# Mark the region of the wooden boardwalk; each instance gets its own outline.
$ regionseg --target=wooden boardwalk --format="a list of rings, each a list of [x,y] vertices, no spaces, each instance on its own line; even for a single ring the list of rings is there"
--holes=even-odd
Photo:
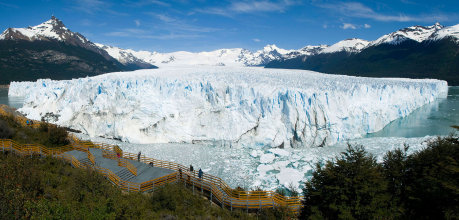
[[[136,192],[148,192],[153,190],[168,183],[182,183],[185,185],[192,186],[193,191],[199,191],[205,193],[211,201],[224,207],[231,209],[235,208],[246,209],[255,209],[272,208],[276,206],[286,206],[291,212],[298,212],[301,206],[302,197],[288,197],[280,195],[272,191],[241,191],[233,189],[226,184],[221,178],[207,174],[203,174],[202,179],[198,178],[197,171],[189,172],[188,167],[172,162],[159,160],[142,156],[138,162],[136,154],[122,151],[118,146],[101,143],[88,142],[82,141],[70,133],[69,138],[73,144],[57,148],[49,148],[36,144],[21,145],[12,140],[0,139],[0,149],[2,153],[9,152],[23,156],[31,156],[35,155],[44,156],[49,156],[67,161],[74,167],[85,169],[94,169],[101,173],[115,185],[124,190]],[[19,119],[26,126],[24,119]],[[119,159],[117,153],[121,155]]]

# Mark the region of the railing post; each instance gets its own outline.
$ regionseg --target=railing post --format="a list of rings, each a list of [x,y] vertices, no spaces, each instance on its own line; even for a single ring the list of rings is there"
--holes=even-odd
[[[246,193],[247,201],[247,212],[248,214],[249,204],[248,197],[248,193]]]
[[[212,205],[212,185],[210,188],[210,205]]]

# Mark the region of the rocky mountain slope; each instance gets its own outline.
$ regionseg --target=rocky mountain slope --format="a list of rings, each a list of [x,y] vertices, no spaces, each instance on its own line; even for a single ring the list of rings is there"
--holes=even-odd
[[[431,26],[414,26],[402,29],[383,36],[374,41],[369,42],[355,39],[348,42],[341,41],[336,44],[326,48],[315,54],[307,55],[301,55],[293,57],[287,57],[269,62],[265,68],[304,69],[333,74],[374,77],[431,78],[446,80],[450,86],[459,86],[459,25],[447,27],[437,23]],[[336,50],[335,46],[343,45],[342,50]],[[353,44],[354,47],[345,47]]]
[[[98,75],[104,73],[117,71],[141,69],[142,68],[155,68],[155,66],[143,62],[139,62],[143,65],[124,65],[79,33],[70,31],[60,20],[52,16],[51,19],[37,26],[24,28],[7,28],[0,36],[0,69],[2,73],[0,76],[0,84],[7,84],[11,81],[35,80],[39,78],[66,79]]]

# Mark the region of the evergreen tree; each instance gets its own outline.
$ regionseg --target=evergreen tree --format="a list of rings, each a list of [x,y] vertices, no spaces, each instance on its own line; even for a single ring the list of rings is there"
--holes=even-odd
[[[333,161],[327,161],[324,167],[316,163],[316,169],[312,175],[312,179],[307,183],[303,191],[305,197],[303,202],[304,206],[301,212],[300,219],[360,219],[389,218],[394,217],[390,209],[390,202],[391,198],[387,191],[388,185],[385,179],[382,165],[377,163],[375,157],[367,153],[362,146],[354,146],[348,145],[348,149]]]
[[[458,138],[451,135],[447,137],[439,137],[434,141],[429,143],[427,147],[421,151],[415,153],[408,158],[407,163],[408,170],[407,175],[407,182],[405,187],[408,199],[404,205],[407,210],[407,216],[411,219],[459,219],[459,142]]]

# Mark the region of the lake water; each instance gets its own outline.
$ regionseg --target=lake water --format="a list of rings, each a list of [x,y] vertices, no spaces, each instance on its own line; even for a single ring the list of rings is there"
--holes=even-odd
[[[381,130],[377,132],[366,135],[364,138],[375,137],[404,137],[408,138],[415,137],[423,137],[428,135],[432,136],[439,135],[447,135],[454,130],[450,125],[459,125],[459,87],[449,87],[447,98],[438,99],[433,102],[423,106],[416,110],[406,117],[395,120]]]
[[[23,105],[24,97],[8,97],[8,89],[0,88],[0,104],[4,104],[7,105],[11,107],[17,108],[17,109],[22,107]]]

